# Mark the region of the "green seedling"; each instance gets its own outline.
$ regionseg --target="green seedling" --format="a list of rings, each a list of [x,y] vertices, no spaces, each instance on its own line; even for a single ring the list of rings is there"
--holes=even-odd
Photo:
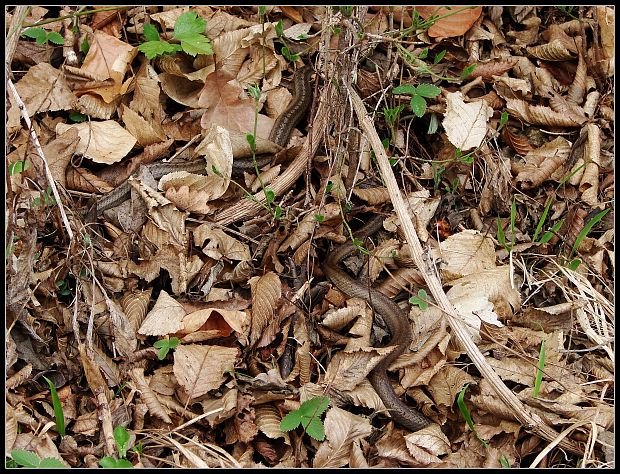
[[[571,258],[579,247],[582,242],[592,229],[612,208],[608,208],[602,211],[601,211],[594,216],[584,227],[580,232],[577,237],[573,245],[570,253],[568,258]]]
[[[44,380],[49,384],[51,395],[56,424],[56,428],[58,432],[61,436],[65,436],[65,420],[62,405],[58,396],[57,391],[52,381],[43,375]]]
[[[177,337],[171,337],[173,338],[158,340],[152,345],[159,350],[158,355],[158,360],[164,360],[170,350],[175,348],[179,345],[180,341]]]
[[[394,94],[402,94],[411,95],[410,105],[413,112],[419,118],[423,116],[426,111],[427,105],[426,99],[437,97],[441,92],[440,88],[431,84],[421,84],[417,86],[414,86],[410,84],[403,84],[393,89]]]
[[[26,29],[22,32],[22,36],[29,37],[27,38],[35,39],[35,43],[38,45],[43,45],[48,43],[48,41],[53,43],[57,45],[64,45],[64,39],[59,33],[52,31],[49,32],[42,28],[38,27],[31,27]]]
[[[329,397],[325,396],[317,396],[301,404],[300,408],[291,412],[283,418],[280,424],[281,431],[290,431],[296,429],[300,424],[306,433],[318,441],[323,441],[325,437],[324,425],[319,416],[325,412],[329,405],[330,401]]]
[[[490,448],[487,442],[480,438],[475,429],[472,418],[466,405],[464,401],[464,397],[469,385],[470,384],[466,384],[460,392],[457,398],[457,404],[461,413],[470,429],[475,435],[482,444],[487,448]]]
[[[30,161],[24,160],[19,160],[9,165],[8,170],[9,176],[13,176],[17,174],[19,174],[31,168],[31,164]]]
[[[545,360],[546,357],[545,352],[545,342],[544,339],[541,343],[540,352],[538,361],[534,387],[533,390],[533,397],[537,398],[539,393],[542,380],[544,372]]]
[[[199,54],[213,55],[213,49],[210,40],[203,34],[205,30],[206,21],[198,16],[196,12],[184,12],[177,20],[175,24],[173,38],[181,43],[179,44],[173,44],[167,41],[162,40],[156,28],[151,24],[144,24],[144,35],[147,41],[138,46],[138,50],[144,53],[148,59],[153,59],[159,56],[167,54],[173,54],[182,51],[192,56]]]
[[[417,305],[423,311],[429,308],[428,300],[428,296],[425,290],[421,289],[419,290],[418,291],[417,296],[414,296],[410,297],[409,302],[414,305]]]

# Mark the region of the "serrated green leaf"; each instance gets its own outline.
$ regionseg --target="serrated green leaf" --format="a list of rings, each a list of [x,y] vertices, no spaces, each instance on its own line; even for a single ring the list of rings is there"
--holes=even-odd
[[[320,397],[315,397],[302,403],[299,409],[299,411],[303,417],[317,417],[321,415],[328,408],[330,399],[325,396],[318,396]]]
[[[417,94],[423,97],[428,98],[432,98],[436,97],[441,93],[441,89],[435,85],[429,84],[419,84],[416,89]]]
[[[182,37],[178,38],[181,42],[181,47],[185,53],[189,54],[193,56],[200,54],[213,55],[213,49],[210,40],[206,37],[202,35],[183,35]]]
[[[110,456],[106,456],[99,461],[99,465],[104,468],[133,468],[133,465],[128,460],[124,459],[117,460]]]
[[[66,469],[67,467],[62,461],[56,458],[50,457],[46,457],[48,458],[43,459],[39,465],[40,468],[64,468]]]
[[[393,93],[398,94],[409,94],[413,95],[416,94],[416,87],[410,84],[405,84],[398,86],[393,89]]]
[[[34,27],[36,28],[29,28],[23,31],[21,35],[36,40],[36,44],[40,45],[44,43],[47,39],[47,35],[46,31],[42,28]]]
[[[426,100],[422,96],[418,95],[414,95],[410,101],[410,105],[412,110],[417,117],[423,117],[427,107]]]
[[[301,415],[298,410],[294,410],[288,414],[281,420],[280,425],[280,429],[283,431],[290,431],[296,429],[301,423],[302,419]]]
[[[181,14],[177,20],[174,27],[174,37],[180,40],[187,35],[198,35],[204,33],[206,24],[205,20],[198,16],[197,12],[186,12]]]
[[[59,33],[55,32],[52,31],[47,34],[47,40],[48,40],[55,44],[59,45],[63,45],[64,43],[64,39]]]
[[[147,41],[160,41],[160,35],[158,31],[154,25],[149,23],[145,24],[144,23],[143,33]]]
[[[318,441],[323,441],[325,438],[325,434],[323,422],[318,418],[315,417],[306,422],[304,427],[307,434],[313,438]]]
[[[41,459],[34,453],[30,451],[22,450],[11,450],[11,457],[18,465],[26,467],[37,467],[41,464]]]
[[[149,41],[138,46],[138,50],[144,53],[148,59],[153,59],[161,55],[169,53],[173,53],[180,50],[180,46],[171,44],[165,41]]]

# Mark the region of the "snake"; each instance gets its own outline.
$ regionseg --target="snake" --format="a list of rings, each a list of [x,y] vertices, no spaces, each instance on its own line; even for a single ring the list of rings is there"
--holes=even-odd
[[[403,427],[413,431],[419,430],[432,423],[426,417],[400,400],[394,391],[386,372],[390,364],[399,356],[406,351],[412,339],[411,329],[406,315],[397,304],[379,291],[368,286],[353,278],[340,268],[340,262],[345,258],[354,253],[357,248],[352,241],[348,241],[335,249],[328,254],[323,269],[325,274],[338,289],[350,297],[356,297],[366,300],[373,310],[381,315],[388,326],[391,337],[387,345],[397,348],[380,361],[368,375],[369,381],[383,402],[393,420]],[[356,235],[356,239],[362,240],[378,231],[382,227],[383,217],[378,215],[370,219]]]
[[[286,147],[294,129],[309,110],[313,97],[313,85],[311,79],[313,71],[311,64],[307,64],[299,69],[294,73],[292,81],[293,87],[292,97],[288,105],[275,121],[268,139],[282,147]],[[207,173],[207,163],[203,160],[196,160],[189,162],[181,162],[175,163],[159,162],[143,165],[156,180],[169,173],[180,171],[203,175]],[[97,216],[106,210],[117,206],[130,198],[131,188],[130,181],[126,180],[113,190],[100,197],[95,203]],[[233,162],[233,170],[237,172],[243,170],[254,169],[255,165],[261,167],[274,159],[272,154],[256,156],[256,162],[252,158],[244,159],[238,159]]]

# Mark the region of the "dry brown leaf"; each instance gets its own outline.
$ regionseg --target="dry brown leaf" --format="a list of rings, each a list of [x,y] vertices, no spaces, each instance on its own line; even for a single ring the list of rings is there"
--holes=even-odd
[[[121,299],[120,303],[130,322],[133,329],[134,333],[138,333],[138,330],[146,317],[148,306],[152,292],[152,288],[142,291],[135,291],[126,293]]]
[[[319,211],[307,213],[299,224],[295,229],[280,246],[278,249],[278,253],[284,252],[289,248],[293,250],[297,249],[303,243],[313,236],[317,223],[316,216],[320,214],[324,217],[324,220],[329,220],[339,215],[340,213],[340,206],[336,203],[328,203]]]
[[[195,399],[205,395],[208,391],[219,388],[225,380],[224,374],[233,370],[238,353],[238,349],[212,345],[189,345],[183,344],[176,348],[174,354],[174,373],[179,383],[185,390],[190,398]]]
[[[15,414],[15,411],[12,406],[8,403],[6,403],[5,426],[5,453],[10,453],[14,445],[17,438],[18,432],[18,421]]]
[[[255,408],[256,418],[255,422],[259,430],[272,439],[284,438],[284,442],[288,445],[292,444],[288,433],[281,430],[280,427],[280,423],[282,419],[280,412],[278,410],[273,404],[269,403],[270,404],[263,404]]]
[[[472,384],[476,382],[473,378],[463,370],[457,367],[450,365],[445,365],[438,373],[434,375],[429,384],[429,389],[436,404],[443,407],[445,409],[449,409],[454,403],[461,389],[467,384]]]
[[[182,323],[183,327],[176,334],[179,336],[185,336],[183,342],[197,342],[217,338],[228,337],[234,329],[240,336],[246,334],[249,326],[249,319],[247,315],[244,311],[239,311],[222,309],[209,308],[191,312],[183,317]],[[197,333],[201,333],[199,337]]]
[[[447,282],[465,275],[475,274],[483,270],[495,268],[495,247],[491,238],[473,230],[466,230],[449,236],[445,241],[441,243],[439,252],[433,252],[435,257],[440,257],[443,262],[441,268],[443,278]]]
[[[468,77],[468,79],[474,79],[477,77],[482,77],[486,79],[490,79],[494,76],[501,76],[506,72],[512,69],[518,63],[518,58],[514,57],[495,59],[489,61],[476,63],[476,67],[472,73]]]
[[[377,454],[380,458],[384,458],[384,461],[393,462],[394,464],[389,464],[382,466],[385,467],[405,466],[412,467],[421,467],[424,465],[418,463],[409,452],[405,439],[401,430],[392,430],[385,436],[375,443]]]
[[[331,407],[326,414],[324,422],[326,439],[320,446],[315,456],[313,466],[315,468],[336,468],[345,466],[350,463],[350,459],[352,455],[353,445],[359,442],[359,440],[368,436],[372,430],[370,423],[367,419],[344,410],[337,407]]]
[[[217,396],[201,401],[202,411],[204,413],[212,413],[206,417],[206,419],[212,427],[216,426],[235,415],[237,409],[238,389],[230,389],[222,396]]]
[[[68,110],[74,109],[78,99],[67,85],[59,70],[46,63],[42,63],[32,67],[28,71],[15,85],[16,90],[24,103],[29,117],[49,111]],[[13,94],[8,94],[11,107],[7,114],[7,130],[12,133],[21,127],[20,121],[21,117],[19,107],[14,103]]]
[[[514,117],[534,125],[538,125],[558,127],[577,127],[582,125],[586,120],[585,116],[581,119],[576,120],[574,117],[567,117],[560,113],[554,111],[548,107],[535,105],[531,105],[524,101],[517,99],[507,99],[507,110]]]
[[[584,161],[586,164],[584,172],[579,185],[579,191],[582,193],[581,198],[583,202],[593,207],[598,206],[599,177],[601,164],[601,135],[599,127],[591,123],[586,125],[587,140],[584,152]]]
[[[130,370],[129,374],[135,385],[135,388],[141,393],[141,397],[152,415],[160,419],[166,423],[173,423],[165,407],[160,401],[158,396],[149,386],[144,377],[144,369],[140,367],[137,367]]]
[[[279,318],[277,317],[276,310],[282,294],[281,284],[278,275],[272,272],[269,272],[260,277],[254,277],[249,280],[252,294],[252,314],[250,336],[250,345],[255,346],[262,347],[271,343],[279,327]]]
[[[529,141],[526,137],[516,134],[512,131],[510,127],[504,127],[502,134],[504,140],[517,154],[521,155],[525,155],[533,149],[533,148]]]
[[[445,16],[435,22],[427,31],[428,35],[433,38],[442,37],[451,37],[460,36],[466,33],[478,19],[482,12],[482,6],[469,7],[451,6],[453,7],[421,6],[416,6],[415,9],[423,19],[427,19],[433,16]]]
[[[446,94],[446,112],[442,124],[446,131],[447,138],[456,147],[465,152],[480,145],[486,136],[488,119],[493,116],[493,109],[481,101],[465,103],[461,92],[455,92]]]
[[[106,193],[115,189],[108,182],[100,178],[85,168],[77,168],[69,167],[66,172],[66,185],[68,189],[71,189],[86,192],[97,192]]]
[[[133,327],[129,319],[118,303],[108,298],[106,294],[104,294],[105,301],[109,312],[110,322],[112,327],[112,331],[114,339],[114,348],[119,351],[120,355],[124,357],[127,357],[137,350],[138,342]]]
[[[342,351],[335,354],[326,370],[325,377],[325,381],[335,390],[352,390],[363,380],[374,367],[390,353],[394,350],[395,346],[389,346],[381,348],[363,349],[351,353]]]
[[[537,187],[545,181],[553,177],[557,180],[565,178],[563,166],[569,156],[571,148],[569,143],[564,137],[558,137],[542,146],[527,153],[525,157],[525,162],[515,179],[516,183],[520,184],[523,189],[529,189]]]
[[[183,328],[183,324],[182,320],[186,313],[185,309],[164,290],[162,290],[152,310],[147,314],[146,318],[140,327],[137,333],[148,336],[163,336],[176,333]]]
[[[357,197],[366,202],[370,205],[375,205],[382,204],[389,201],[389,195],[385,187],[365,188],[363,189],[357,187],[353,189],[353,194]]]
[[[150,122],[131,109],[127,107],[123,104],[121,107],[121,117],[127,130],[135,137],[139,146],[143,147],[164,141],[166,137],[159,122]]]
[[[215,260],[219,260],[223,258],[232,260],[245,261],[251,260],[250,248],[245,244],[230,236],[220,229],[213,228],[211,224],[205,223],[196,228],[193,232],[194,240],[194,245],[201,247],[204,254]],[[210,241],[205,245],[206,240]]]
[[[106,103],[110,103],[126,90],[127,85],[123,85],[123,80],[129,69],[130,65],[137,53],[137,48],[97,29],[89,40],[90,48],[80,70],[83,72],[96,75],[104,79],[110,78],[114,81],[112,85],[106,86],[97,86],[92,88],[82,89],[82,92],[89,92],[93,94],[101,96]]]
[[[576,56],[573,52],[569,51],[565,46],[562,41],[556,39],[546,44],[527,48],[526,48],[529,54],[536,58],[551,61],[565,61],[574,59]]]
[[[438,425],[432,424],[416,432],[405,435],[406,445],[413,458],[417,460],[423,465],[436,465],[441,462],[440,455],[445,455],[451,452],[450,448],[451,444],[449,440]]]
[[[60,123],[56,126],[56,133],[60,135],[65,133],[68,129],[76,129],[80,139],[75,152],[81,154],[97,163],[110,164],[118,162],[130,152],[136,142],[136,138],[128,132],[115,121],[109,120],[101,122],[86,122],[78,124],[69,125]]]

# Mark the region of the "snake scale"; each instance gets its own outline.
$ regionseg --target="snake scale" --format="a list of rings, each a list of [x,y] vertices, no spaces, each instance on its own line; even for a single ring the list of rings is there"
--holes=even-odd
[[[365,285],[354,279],[339,267],[339,263],[356,250],[356,246],[350,241],[337,248],[329,254],[324,265],[324,271],[333,284],[341,291],[349,296],[364,299],[368,302],[375,312],[381,314],[389,328],[391,338],[388,344],[397,346],[395,350],[388,355],[369,373],[368,378],[377,393],[380,397],[395,422],[412,431],[417,431],[431,423],[427,418],[401,401],[395,393],[387,375],[386,371],[390,364],[407,349],[411,341],[411,331],[407,316],[393,301],[377,290]],[[356,238],[363,239],[371,235],[381,228],[383,220],[382,216],[375,216],[356,234]]]
[[[311,75],[313,70],[311,65],[306,65],[295,72],[293,76],[293,96],[288,106],[275,121],[269,137],[271,141],[283,147],[287,145],[293,130],[307,113],[312,102],[313,94],[313,85],[311,81]],[[184,171],[197,174],[206,174],[206,163],[203,159],[190,162],[170,163],[160,162],[144,165],[156,180],[169,173],[180,171]],[[130,197],[131,187],[129,181],[124,181],[121,185],[103,196],[96,201],[96,215],[100,214],[106,210],[119,205]],[[247,169],[254,169],[254,163],[251,159],[234,160],[233,169],[237,171]],[[262,166],[273,159],[273,155],[264,155],[257,158],[257,166]]]

